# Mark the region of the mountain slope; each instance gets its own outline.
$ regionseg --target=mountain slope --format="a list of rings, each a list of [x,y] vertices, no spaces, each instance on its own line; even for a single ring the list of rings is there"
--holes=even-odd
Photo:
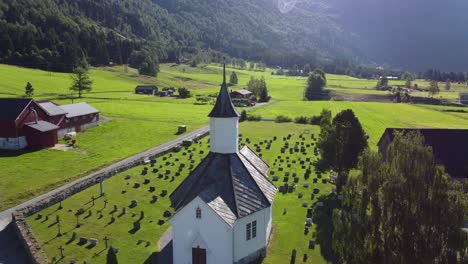
[[[96,65],[107,64],[111,61],[117,63],[149,63],[148,60],[173,61],[181,54],[195,53],[200,49],[211,49],[224,52],[232,56],[248,59],[261,60],[270,64],[300,64],[316,59],[329,59],[355,56],[357,52],[350,43],[349,38],[329,14],[306,9],[296,8],[287,13],[279,12],[276,1],[268,0],[135,0],[120,1],[113,0],[0,0],[0,41],[5,44],[0,51],[0,62],[58,70],[68,70],[84,60]]]

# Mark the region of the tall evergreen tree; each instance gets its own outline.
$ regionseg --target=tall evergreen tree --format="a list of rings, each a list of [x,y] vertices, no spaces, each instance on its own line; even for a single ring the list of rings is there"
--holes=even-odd
[[[231,76],[230,74],[230,79],[229,83],[233,85],[239,84],[238,83],[238,79],[237,75],[235,71],[232,71]]]
[[[439,85],[438,87],[438,82],[436,80],[432,80],[430,83],[429,91],[429,95],[432,97],[440,92]]]
[[[72,81],[72,85],[70,86],[70,90],[78,92],[79,98],[81,98],[84,91],[91,91],[93,82],[90,78],[87,69],[81,67],[77,67],[71,76]]]
[[[259,101],[262,102],[268,102],[270,100],[270,96],[268,95],[268,91],[265,80],[262,76],[261,82],[260,80],[261,90],[260,97]]]
[[[25,96],[28,97],[32,97],[34,94],[34,89],[30,82],[27,82],[25,89]]]

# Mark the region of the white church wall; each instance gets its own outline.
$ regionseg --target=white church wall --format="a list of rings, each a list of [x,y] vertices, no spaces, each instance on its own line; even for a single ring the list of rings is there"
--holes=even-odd
[[[253,214],[240,219],[239,218],[234,227],[234,262],[237,262],[242,259],[266,247],[267,245],[267,238],[269,234],[267,235],[268,227],[271,231],[271,207],[268,207]],[[257,236],[248,241],[246,238],[246,225],[252,222],[257,220]]]
[[[210,139],[211,151],[217,153],[236,153],[238,150],[238,117],[233,117],[231,118],[210,118]]]
[[[203,201],[197,197],[174,215],[170,220],[173,230],[173,252],[174,264],[192,264],[192,247],[198,247],[207,249],[207,264],[224,263],[232,263],[232,228]],[[201,220],[196,218],[196,210],[198,206],[201,210],[202,214]]]

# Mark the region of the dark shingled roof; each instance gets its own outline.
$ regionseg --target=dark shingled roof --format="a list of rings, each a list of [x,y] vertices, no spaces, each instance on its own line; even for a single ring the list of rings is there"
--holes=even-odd
[[[277,190],[267,177],[268,165],[263,162],[249,147],[244,147],[239,153],[229,154],[222,154],[210,152],[199,165],[181,184],[170,196],[172,206],[177,210],[183,207],[198,196],[230,225],[233,226],[236,220],[254,213],[270,206],[273,200]]]
[[[26,124],[26,126],[41,132],[46,132],[54,130],[57,130],[59,127],[51,123],[44,121],[39,121],[36,123],[30,123]]]
[[[226,82],[225,64],[223,67],[223,82],[219,93],[214,107],[208,116],[209,117],[221,118],[224,117],[239,117],[240,115],[237,111],[232,103],[231,99]]]
[[[401,131],[405,134],[412,131],[419,131],[423,136],[425,140],[425,144],[432,147],[435,159],[439,164],[444,165],[446,171],[452,178],[468,178],[468,129],[411,129],[387,128],[378,144],[380,146],[385,135],[389,135],[392,142],[393,140],[395,131]]]
[[[29,104],[32,100],[30,99],[16,99],[4,98],[0,98],[0,121],[15,121],[18,117]]]

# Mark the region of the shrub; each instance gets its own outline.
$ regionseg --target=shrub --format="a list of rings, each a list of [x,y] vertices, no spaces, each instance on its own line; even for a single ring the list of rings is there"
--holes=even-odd
[[[307,124],[309,120],[308,118],[304,116],[301,116],[294,119],[295,123],[302,124]]]
[[[275,122],[280,123],[292,122],[292,119],[286,116],[282,115],[279,115],[281,116],[277,116],[275,119]]]
[[[241,113],[239,120],[239,122],[243,122],[243,121],[247,120],[247,113],[244,109]]]
[[[179,97],[182,98],[187,98],[191,97],[191,95],[190,91],[186,88],[185,88],[181,87],[183,88],[178,88]]]
[[[259,115],[247,115],[247,120],[250,121],[261,121],[261,118],[263,118]]]

